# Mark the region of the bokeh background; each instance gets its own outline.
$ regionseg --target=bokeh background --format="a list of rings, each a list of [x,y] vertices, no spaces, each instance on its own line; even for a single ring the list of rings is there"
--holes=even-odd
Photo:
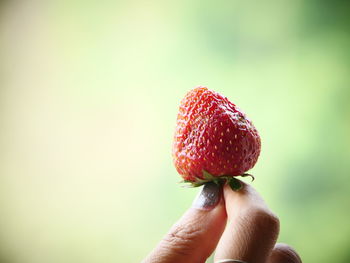
[[[188,90],[198,85],[204,85],[223,94],[243,109],[254,122],[262,137],[262,152],[258,163],[252,171],[256,178],[254,184],[281,220],[280,242],[285,242],[296,248],[305,262],[350,262],[350,183],[349,179],[350,157],[350,37],[349,2],[320,0],[212,1],[203,0],[185,1],[107,1],[38,1],[0,1],[0,263],[87,263],[140,262],[190,205],[198,189],[183,189],[177,183],[180,179],[172,165],[171,144],[179,101]]]

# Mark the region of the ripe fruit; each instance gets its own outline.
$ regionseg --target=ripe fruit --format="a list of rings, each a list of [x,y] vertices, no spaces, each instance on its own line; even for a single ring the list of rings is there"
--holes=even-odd
[[[259,135],[253,124],[239,108],[225,97],[214,91],[209,90],[205,87],[197,87],[187,93],[181,102],[177,119],[177,123],[173,147],[173,159],[176,169],[182,176],[185,182],[189,182],[194,186],[198,186],[210,181],[219,182],[219,180],[227,180],[233,184],[237,184],[238,180],[231,179],[236,176],[246,176],[245,172],[252,168],[256,163],[260,153],[261,143]]]

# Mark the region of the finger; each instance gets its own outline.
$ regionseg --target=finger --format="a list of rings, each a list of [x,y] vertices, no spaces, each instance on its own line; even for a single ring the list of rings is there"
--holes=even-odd
[[[265,263],[277,239],[279,231],[279,220],[271,211],[257,191],[252,187],[242,182],[243,188],[238,191],[233,191],[227,184],[224,188],[224,196],[228,220],[227,224],[216,250],[215,259],[217,261],[223,259],[236,259],[251,263]]]
[[[279,243],[275,245],[274,249],[273,249],[269,258],[268,263],[302,263],[301,259],[297,253],[293,248],[286,244]]]
[[[146,263],[169,263],[176,262],[197,263],[204,262],[211,254],[215,248],[220,237],[224,229],[226,222],[226,213],[222,195],[222,187],[214,183],[207,183],[194,201],[193,205],[171,229],[168,234],[164,237],[158,245],[143,262]]]

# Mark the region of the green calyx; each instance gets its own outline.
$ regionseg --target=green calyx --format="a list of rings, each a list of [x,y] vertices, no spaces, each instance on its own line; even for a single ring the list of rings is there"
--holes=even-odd
[[[214,176],[207,172],[207,171],[203,170],[203,179],[201,178],[196,177],[195,181],[184,180],[179,183],[187,183],[183,187],[191,188],[198,187],[205,184],[205,183],[212,182],[223,185],[226,181],[232,190],[236,191],[241,190],[242,186],[241,182],[238,179],[234,178],[238,176],[234,176],[227,175],[219,176]],[[253,175],[245,173],[246,174],[238,175],[242,177],[246,177],[248,176],[252,178],[252,182],[255,179]]]

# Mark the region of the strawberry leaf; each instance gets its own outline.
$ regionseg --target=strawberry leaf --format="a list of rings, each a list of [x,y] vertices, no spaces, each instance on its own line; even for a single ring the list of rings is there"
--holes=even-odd
[[[235,178],[231,177],[233,178],[228,179],[228,183],[233,191],[237,191],[241,189],[242,187],[242,185],[240,181]]]

